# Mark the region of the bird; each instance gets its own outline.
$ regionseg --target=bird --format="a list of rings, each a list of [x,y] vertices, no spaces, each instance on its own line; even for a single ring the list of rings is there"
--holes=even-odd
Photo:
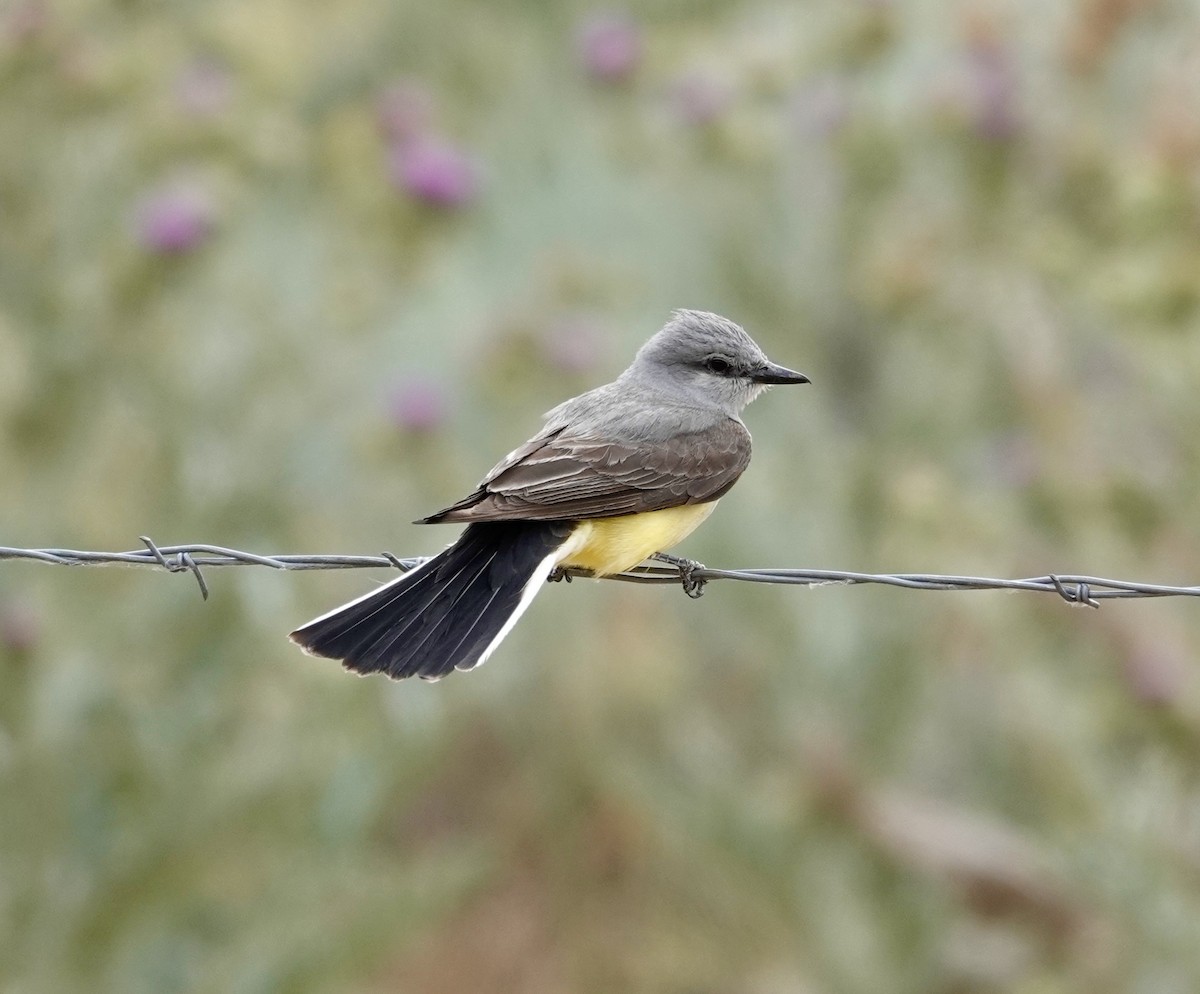
[[[808,376],[773,363],[740,325],[715,313],[681,308],[642,346],[627,369],[612,382],[581,394],[548,411],[542,429],[499,461],[467,497],[414,523],[466,525],[447,549],[388,583],[291,631],[290,638],[309,654],[341,660],[345,668],[362,675],[380,672],[394,679],[416,676],[430,681],[479,666],[497,649],[547,580],[581,569],[599,578],[625,571],[652,557],[677,564],[687,590],[695,563],[666,553],[705,520],[750,464],[751,437],[740,417],[746,406],[773,384],[809,384]]]

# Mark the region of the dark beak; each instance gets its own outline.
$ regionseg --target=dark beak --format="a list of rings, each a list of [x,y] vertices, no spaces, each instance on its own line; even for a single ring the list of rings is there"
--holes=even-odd
[[[804,384],[812,382],[803,374],[772,363],[768,363],[758,370],[750,374],[750,379],[756,383],[765,384]]]

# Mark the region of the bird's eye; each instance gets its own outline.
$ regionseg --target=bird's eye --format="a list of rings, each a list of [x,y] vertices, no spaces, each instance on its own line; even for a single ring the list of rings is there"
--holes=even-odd
[[[711,356],[705,360],[705,367],[712,373],[718,375],[723,375],[728,374],[731,368],[731,364],[729,360],[721,356]]]

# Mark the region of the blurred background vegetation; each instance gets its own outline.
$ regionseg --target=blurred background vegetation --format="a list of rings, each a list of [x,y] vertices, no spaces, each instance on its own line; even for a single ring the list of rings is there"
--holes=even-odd
[[[679,550],[709,563],[1025,575],[1074,570],[1169,583],[1200,581],[1200,10],[1184,0],[683,3],[653,0],[620,10],[522,0],[128,2],[9,0],[0,13],[0,543],[25,547],[134,548],[137,534],[274,552],[432,553],[454,534],[407,523],[459,497],[557,401],[615,375],[675,306],[714,309],[742,322],[776,360],[810,373],[814,387],[769,395],[748,411],[757,460],[708,525]],[[580,583],[549,588],[487,667],[436,685],[355,679],[287,644],[285,632],[387,575],[215,571],[207,604],[187,577],[9,563],[0,568],[0,992],[746,992],[1190,992],[1200,987],[1200,608],[1186,601],[1110,603],[1091,613],[1043,596],[716,584],[695,604],[675,589]]]

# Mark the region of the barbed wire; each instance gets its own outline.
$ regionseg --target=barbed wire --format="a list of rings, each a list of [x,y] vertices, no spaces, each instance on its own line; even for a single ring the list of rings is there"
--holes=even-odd
[[[807,586],[877,584],[916,590],[964,591],[1017,590],[1055,594],[1069,603],[1099,608],[1101,600],[1182,596],[1200,597],[1200,586],[1173,586],[1071,574],[1048,574],[1037,577],[1010,579],[919,573],[894,573],[876,574],[851,571],[785,568],[717,569],[681,560],[663,565],[649,563],[605,579],[642,583],[680,583],[695,597],[706,581],[723,580]],[[386,552],[376,555],[319,555],[297,554],[263,555],[206,544],[159,546],[148,537],[139,536],[146,548],[123,552],[113,552],[0,547],[0,560],[25,560],[62,566],[94,566],[107,565],[148,566],[172,572],[190,572],[196,579],[206,600],[210,590],[202,569],[233,566],[260,566],[282,570],[307,570],[391,568],[407,571],[427,561],[427,557],[400,558]],[[590,576],[587,570],[566,569],[555,576],[567,579]]]

